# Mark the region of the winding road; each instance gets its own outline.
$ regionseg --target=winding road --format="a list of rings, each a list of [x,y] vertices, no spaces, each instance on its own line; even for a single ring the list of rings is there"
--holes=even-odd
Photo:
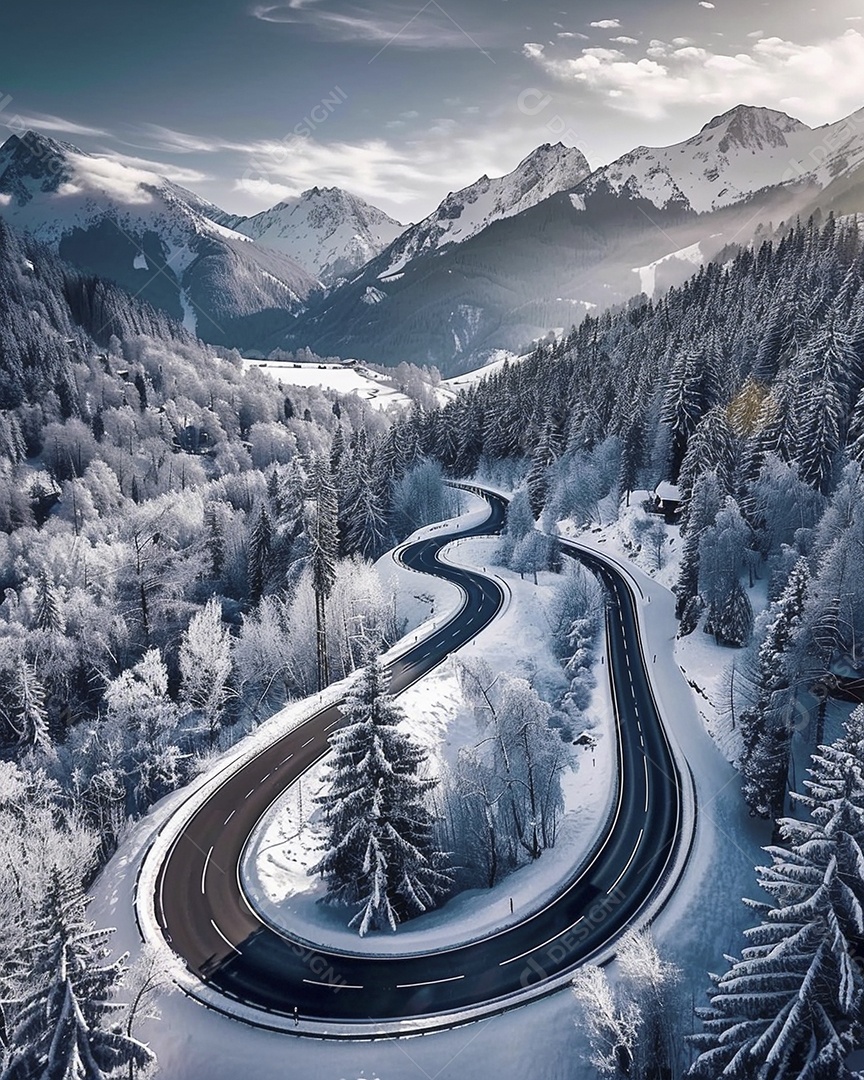
[[[337,705],[325,708],[232,773],[189,818],[159,867],[154,893],[142,900],[153,904],[161,933],[192,974],[217,993],[258,1010],[265,1026],[268,1013],[306,1021],[366,1025],[418,1018],[436,1019],[483,1004],[497,1010],[518,1004],[527,989],[537,990],[597,953],[631,924],[665,879],[681,836],[682,782],[652,694],[642,649],[632,587],[623,575],[603,558],[562,540],[562,548],[598,575],[607,592],[606,619],[607,644],[618,734],[618,786],[607,828],[575,880],[549,905],[515,925],[475,942],[422,955],[375,957],[310,947],[261,921],[243,893],[238,869],[247,839],[262,816],[287,787],[328,751],[328,734],[342,723]],[[447,530],[404,547],[399,558],[410,568],[450,580],[462,589],[466,602],[451,619],[389,666],[392,692],[402,691],[488,625],[504,603],[501,587],[491,578],[441,562],[439,553],[455,537]],[[490,502],[489,519],[460,536],[483,535],[499,531],[506,515],[506,499],[485,490],[465,485]]]

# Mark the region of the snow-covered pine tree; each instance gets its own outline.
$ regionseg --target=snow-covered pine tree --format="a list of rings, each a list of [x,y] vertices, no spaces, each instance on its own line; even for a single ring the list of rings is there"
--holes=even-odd
[[[363,937],[370,929],[395,929],[399,923],[432,908],[452,883],[443,854],[435,849],[433,835],[434,821],[424,801],[437,782],[422,775],[427,753],[397,726],[405,716],[385,691],[385,674],[375,658],[365,668],[358,685],[341,706],[347,725],[332,735],[333,759],[327,771],[331,789],[319,797],[326,824],[324,855],[309,872],[321,874],[327,885],[327,902],[357,908],[350,922]]]
[[[539,518],[545,505],[549,490],[549,478],[548,471],[549,467],[555,459],[552,443],[551,427],[547,424],[531,456],[531,463],[526,480],[529,501],[532,513],[535,519]]]
[[[372,481],[367,463],[358,458],[351,462],[346,472],[347,485],[342,500],[342,550],[344,555],[358,554],[368,559],[375,559],[386,549],[390,534],[386,515]]]
[[[688,1074],[703,1080],[725,1077],[749,1080],[852,1080],[845,1059],[861,1038],[864,979],[860,965],[864,921],[864,706],[853,713],[840,740],[814,754],[806,795],[795,797],[808,809],[811,821],[788,819],[779,822],[785,847],[769,847],[773,865],[757,869],[759,885],[774,899],[772,903],[744,901],[762,917],[760,925],[745,932],[749,943],[738,960],[729,957],[730,969],[723,976],[712,976],[711,1005],[698,1011],[705,1029],[693,1039],[701,1053]]]
[[[676,588],[676,616],[681,620],[688,607],[698,606],[700,561],[700,541],[705,530],[712,525],[722,504],[722,496],[716,476],[711,472],[702,474],[696,481],[686,506],[686,521],[681,525],[685,540]],[[681,630],[682,635],[695,629],[695,623]]]
[[[37,578],[34,616],[36,625],[41,631],[56,632],[63,629],[63,618],[60,600],[57,590],[47,571],[43,569]]]
[[[691,436],[679,475],[679,485],[685,498],[689,496],[697,479],[706,472],[714,471],[723,492],[732,491],[732,478],[734,458],[734,445],[725,410],[715,406],[702,417]]]
[[[113,993],[122,978],[123,960],[105,963],[110,951],[106,944],[112,931],[98,930],[86,920],[87,899],[72,872],[53,871],[39,917],[34,927],[32,940],[37,943],[25,961],[29,972],[27,994],[11,1006],[8,1037],[8,1055],[0,1080],[105,1080],[133,1067],[144,1067],[156,1059],[147,1046],[124,1032],[120,1023],[105,1023],[113,1013],[120,1014],[124,1007],[113,1000]]]
[[[274,534],[273,523],[266,505],[262,502],[255,518],[255,522],[249,537],[247,558],[249,594],[253,603],[258,603],[262,597],[269,570]]]
[[[803,613],[810,583],[809,569],[805,560],[801,558],[793,569],[785,590],[775,606],[767,632],[758,652],[758,698],[755,706],[741,715],[741,723],[744,752],[740,766],[744,778],[743,793],[752,812],[768,818],[776,818],[781,814],[784,803],[792,732],[790,712],[795,695],[795,687],[790,686],[786,660]]]
[[[670,479],[676,481],[687,450],[689,440],[705,408],[704,373],[704,358],[692,349],[680,353],[673,363],[669,376],[661,413],[661,421],[668,426],[671,436],[668,466]]]
[[[307,535],[309,540],[312,583],[316,605],[316,630],[318,690],[324,689],[329,684],[329,664],[327,650],[325,602],[331,591],[335,580],[338,542],[338,503],[329,468],[329,461],[317,454],[313,459],[308,480],[307,493]]]
[[[740,581],[736,578],[731,584],[727,592],[720,602],[713,607],[711,616],[713,633],[719,644],[740,648],[749,642],[753,633],[754,615],[751,603]]]
[[[34,666],[23,656],[18,659],[15,668],[8,708],[4,709],[6,723],[12,730],[19,745],[45,750],[50,750],[52,743],[49,727],[47,710],[45,704],[46,692]]]

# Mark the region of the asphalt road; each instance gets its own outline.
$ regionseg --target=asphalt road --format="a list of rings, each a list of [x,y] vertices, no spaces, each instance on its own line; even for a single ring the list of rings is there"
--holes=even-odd
[[[663,878],[678,840],[681,797],[680,780],[651,694],[640,644],[633,599],[623,578],[600,559],[565,543],[563,547],[597,573],[608,591],[606,616],[609,653],[619,735],[619,782],[612,820],[582,872],[553,902],[515,926],[474,943],[421,956],[372,958],[310,947],[262,923],[240,889],[238,867],[247,837],[279,794],[327,752],[327,735],[342,722],[337,707],[326,708],[231,775],[189,821],[160,868],[154,900],[157,917],[167,940],[195,975],[223,994],[270,1013],[293,1015],[295,1006],[304,1020],[371,1022],[434,1015],[500,999],[573,968],[626,929]],[[392,690],[402,690],[475,635],[494,618],[503,600],[499,585],[481,575],[438,562],[438,553],[453,537],[442,529],[440,535],[405,548],[402,558],[412,568],[456,582],[468,597],[460,613],[392,665]],[[491,508],[490,518],[470,534],[480,535],[500,529],[507,502],[486,492]]]

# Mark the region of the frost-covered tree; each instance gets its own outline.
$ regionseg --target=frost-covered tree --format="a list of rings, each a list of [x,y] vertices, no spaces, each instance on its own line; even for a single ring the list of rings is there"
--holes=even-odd
[[[700,546],[703,535],[714,523],[722,503],[722,496],[716,476],[709,471],[696,480],[686,507],[686,521],[682,525],[685,539],[676,591],[676,616],[683,620],[685,610],[699,599],[700,559]],[[693,631],[695,624],[682,627],[681,634]]]
[[[46,706],[46,690],[34,666],[23,656],[19,656],[14,663],[11,684],[0,705],[0,716],[17,745],[49,751],[52,743]]]
[[[809,811],[810,820],[784,819],[780,824],[784,846],[767,848],[772,866],[757,868],[759,886],[772,897],[772,903],[745,901],[761,918],[760,925],[745,932],[748,942],[740,959],[729,958],[730,968],[723,976],[714,976],[709,1007],[699,1010],[704,1031],[693,1039],[701,1052],[689,1075],[707,1080],[721,1077],[774,1080],[839,1080],[853,1077],[845,1063],[851,1050],[861,1040],[864,979],[859,963],[864,927],[864,708],[859,707],[848,721],[843,736],[831,746],[821,747],[814,757],[806,795],[796,797]]]
[[[132,667],[110,682],[105,690],[106,714],[105,721],[93,740],[82,740],[78,745],[83,761],[92,767],[104,764],[118,770],[127,792],[128,813],[141,813],[155,801],[179,786],[187,776],[186,759],[177,744],[178,708],[169,697],[167,668],[158,650],[151,649]]]
[[[323,857],[309,872],[321,874],[327,886],[327,902],[357,908],[350,922],[363,937],[370,929],[395,929],[399,922],[433,908],[452,882],[442,853],[434,848],[434,821],[425,799],[438,782],[423,775],[427,754],[398,726],[405,717],[385,691],[385,675],[377,659],[368,664],[356,689],[347,696],[342,708],[347,724],[332,735],[333,758],[328,767],[329,790],[319,797],[326,826]]]
[[[580,1011],[579,1024],[587,1030],[590,1049],[589,1060],[601,1076],[634,1080],[658,1080],[675,1075],[678,1053],[675,990],[680,974],[675,966],[662,958],[648,929],[629,931],[622,939],[617,953],[618,976],[613,982],[604,969],[591,965],[580,968],[573,980],[572,989]]]
[[[180,698],[201,715],[211,749],[218,733],[227,694],[227,684],[231,671],[230,638],[227,628],[223,627],[221,604],[212,597],[202,610],[194,615],[181,639],[179,654],[181,678]]]
[[[147,1066],[155,1057],[144,1044],[124,1032],[120,1025],[110,1023],[110,1017],[124,1008],[113,1000],[113,993],[122,978],[123,961],[106,962],[110,952],[107,943],[111,931],[99,930],[86,921],[86,899],[73,875],[55,872],[46,892],[26,962],[30,974],[28,991],[12,1005],[8,1036],[9,1050],[1,1080],[108,1080],[131,1066]]]

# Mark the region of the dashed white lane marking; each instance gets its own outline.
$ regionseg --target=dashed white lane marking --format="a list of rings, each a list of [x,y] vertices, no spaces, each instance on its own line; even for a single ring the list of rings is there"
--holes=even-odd
[[[584,914],[565,930],[555,935],[539,945],[532,947],[524,952],[499,963],[499,966],[503,966],[521,959],[529,955],[534,952],[544,948],[565,934],[570,932],[574,927],[584,920]]]
[[[294,756],[292,752],[292,754],[290,754],[279,763],[280,765],[285,763],[291,759]]]
[[[607,896],[612,893],[626,873],[632,862],[638,849],[645,831],[641,829],[638,838],[632,853],[619,876],[607,892]]]
[[[309,739],[305,742],[303,743],[301,748],[304,748],[314,741],[315,737],[313,735],[313,737]]]
[[[397,984],[397,988],[413,988],[417,987],[435,985],[457,981],[465,978],[464,974],[457,976],[435,980],[405,984]]]
[[[224,934],[212,918],[209,920],[214,929],[222,939],[233,951],[239,955],[242,955],[241,950],[236,947]]]
[[[248,792],[244,798],[247,799],[254,793],[256,789],[254,788]]]
[[[205,881],[207,870],[213,851],[213,846],[211,845],[206,855],[201,878],[201,890],[202,894],[205,894]]]
[[[340,722],[340,720],[337,720],[327,726],[327,727],[323,730],[328,731],[337,726]]]
[[[307,984],[323,986],[330,988],[347,989],[353,989],[360,990],[364,989],[363,985],[353,984],[349,984],[341,982],[325,982],[304,978],[302,981]]]
[[[642,760],[644,761],[645,777],[645,810],[647,813],[649,802],[649,790],[648,767],[648,761],[647,756]]]
[[[224,824],[227,825],[236,812],[236,807],[235,809],[231,811],[227,818],[225,820]]]

